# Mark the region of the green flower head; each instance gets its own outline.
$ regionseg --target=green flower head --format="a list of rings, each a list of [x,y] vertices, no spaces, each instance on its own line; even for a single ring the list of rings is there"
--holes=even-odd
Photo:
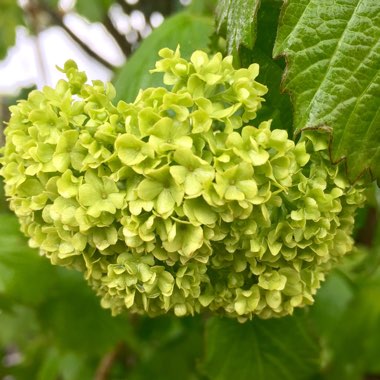
[[[354,186],[347,181],[342,166],[330,164],[326,136],[316,131],[304,133],[296,144],[284,130],[272,130],[270,120],[256,124],[255,119],[268,88],[258,82],[259,68],[257,64],[236,71],[230,56],[223,58],[220,53],[210,57],[203,51],[195,51],[187,61],[178,50],[162,49],[154,72],[163,73],[165,87],[142,89],[133,103],[113,103],[115,92],[112,85],[96,81],[88,85],[86,75],[70,60],[62,70],[68,79],[58,82],[56,87],[31,92],[28,98],[11,107],[12,116],[6,130],[6,144],[2,151],[1,170],[11,207],[19,218],[23,232],[30,238],[30,244],[37,248],[55,264],[79,269],[101,298],[101,303],[115,314],[128,310],[153,316],[168,313],[180,316],[209,311],[244,321],[256,315],[265,318],[291,314],[295,308],[310,304],[325,275],[353,246],[351,235],[356,208],[364,203],[363,188],[359,183]]]

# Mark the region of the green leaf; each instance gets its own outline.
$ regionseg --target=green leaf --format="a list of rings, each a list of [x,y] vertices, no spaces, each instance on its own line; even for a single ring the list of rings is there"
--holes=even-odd
[[[338,379],[357,380],[362,379],[366,373],[376,373],[380,372],[379,357],[380,325],[380,304],[378,301],[380,298],[380,271],[376,277],[360,285],[354,297],[346,309],[329,343],[332,350],[332,360],[326,372],[326,378],[333,380]]]
[[[95,294],[88,286],[80,273],[61,268],[51,266],[47,259],[39,256],[37,251],[28,247],[25,238],[21,235],[16,217],[10,214],[2,213],[0,217],[0,298],[11,301],[11,305],[18,305],[35,307],[38,315],[38,320],[43,326],[44,332],[52,337],[59,347],[95,355],[100,354],[109,349],[119,341],[127,338],[132,330],[127,321],[124,317],[112,317],[109,311],[101,308],[98,299]],[[4,340],[8,340],[7,335],[0,333],[0,343]],[[16,330],[10,336],[15,337]],[[28,317],[31,324],[31,317]]]
[[[310,310],[310,315],[321,339],[323,352],[323,379],[334,380],[362,380],[366,375],[380,373],[380,367],[378,357],[378,343],[380,339],[380,305],[378,301],[380,294],[380,272],[378,262],[380,247],[375,245],[370,251],[363,247],[346,257],[336,270],[331,273],[317,294],[315,303]]]
[[[1,306],[0,319],[1,328],[0,333],[0,346],[4,347],[16,344],[19,346],[24,346],[30,343],[30,337],[37,333],[39,328],[35,311],[28,307],[17,305],[16,307],[14,304],[10,310],[5,310]]]
[[[202,321],[200,317],[181,318],[165,316],[151,319],[145,318],[141,319],[139,330],[139,339],[144,348],[137,364],[128,376],[129,380],[144,380],[148,379],[161,380],[195,380],[200,379],[197,373],[197,360],[201,356],[203,348],[203,336]]]
[[[295,125],[296,129],[323,127],[332,133],[331,157],[333,162],[346,158],[349,177],[352,181],[365,170],[369,168],[374,178],[380,178],[380,132],[380,68],[379,64],[380,48],[380,2],[376,0],[344,0],[337,2],[326,0],[289,0],[283,7],[276,43],[274,50],[274,55],[286,55],[288,64],[283,88],[291,93],[294,103],[294,111]]]
[[[45,291],[46,302],[39,308],[40,318],[44,327],[54,338],[58,347],[85,353],[88,355],[94,355],[101,354],[109,350],[120,341],[126,338],[131,331],[131,327],[126,318],[120,317],[112,317],[109,311],[101,308],[98,299],[95,294],[87,285],[80,274],[76,272],[65,270],[60,270],[57,275],[60,285],[53,294],[50,295]]]
[[[59,372],[60,354],[54,347],[46,352],[43,362],[43,363],[38,372],[36,378],[36,380],[48,380],[56,378],[59,376]]]
[[[276,380],[280,379],[287,380],[295,380],[308,379],[319,370],[319,348],[309,330],[305,319],[297,316],[278,319],[265,320],[255,319],[251,322],[240,324],[234,320],[213,318],[207,323],[206,338],[206,359],[204,365],[204,370],[211,380],[229,380],[235,378],[241,380]]]
[[[230,55],[234,51],[238,50],[241,44],[249,48],[252,48],[256,39],[256,17],[260,4],[260,0],[220,0],[216,9],[217,27],[219,33],[222,27],[226,26],[227,51]]]
[[[218,1],[216,0],[192,0],[186,9],[190,12],[196,14],[200,14],[204,15],[206,14],[212,16],[214,16],[216,6]]]
[[[167,47],[175,50],[178,44],[181,49],[181,55],[186,58],[189,58],[192,52],[197,49],[205,49],[207,46],[207,36],[211,34],[212,30],[212,18],[197,15],[186,12],[182,12],[168,19],[147,38],[141,44],[138,49],[127,62],[116,76],[114,83],[117,93],[117,97],[126,101],[133,101],[135,98],[140,88],[144,89],[150,87],[162,86],[162,77],[159,73],[149,74],[149,70],[154,68],[158,55],[158,51],[162,48]]]
[[[254,121],[254,125],[258,125],[263,121],[272,119],[271,129],[282,129],[287,130],[290,137],[293,135],[293,124],[292,105],[289,94],[281,92],[281,83],[285,64],[283,59],[272,59],[272,53],[276,35],[278,20],[283,0],[265,0],[261,5],[257,15],[257,38],[253,49],[248,49],[243,46],[240,49],[241,66],[247,67],[254,62],[259,64],[260,68],[260,72],[257,81],[264,84],[268,87],[268,92],[265,96],[265,100]]]
[[[14,301],[22,302],[27,305],[36,305],[44,300],[46,290],[52,288],[56,281],[54,270],[46,259],[38,256],[38,253],[27,246],[26,240],[19,231],[19,225],[16,217],[11,214],[5,213],[1,213],[0,218],[0,294]]]
[[[311,316],[321,336],[333,339],[336,337],[336,329],[342,321],[342,317],[346,311],[349,304],[353,297],[353,291],[352,286],[347,279],[341,275],[338,271],[333,271],[317,293],[315,303],[311,308]]]
[[[99,21],[103,21],[104,18],[109,7],[112,3],[112,0],[93,0],[89,2],[88,0],[76,0],[76,9],[78,13],[85,17],[90,21],[95,22]]]
[[[16,35],[16,27],[19,25],[24,25],[23,15],[22,11],[15,0],[1,0],[0,25],[0,59],[3,59],[6,55],[9,47],[10,47],[15,43]]]

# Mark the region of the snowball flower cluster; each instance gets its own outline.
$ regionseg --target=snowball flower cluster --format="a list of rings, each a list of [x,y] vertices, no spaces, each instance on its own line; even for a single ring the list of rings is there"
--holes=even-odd
[[[255,81],[259,71],[258,64],[236,70],[232,64],[232,57],[223,58],[219,53],[211,57],[201,51],[194,52],[189,61],[181,58],[179,50],[162,49],[154,71],[164,73],[165,87],[142,89],[133,103],[112,103],[115,93],[113,86],[96,81],[86,85],[87,76],[68,60],[63,70],[68,80],[60,80],[56,87],[31,92],[28,98],[11,107],[12,114],[6,133],[1,172],[11,207],[19,218],[22,230],[30,239],[30,243],[55,264],[79,269],[101,298],[101,303],[115,314],[125,310],[154,316],[170,312],[182,316],[207,310],[245,320],[257,315],[263,318],[291,314],[294,308],[313,303],[314,294],[332,265],[352,247],[351,235],[355,209],[363,203],[362,188],[349,185],[341,167],[329,164],[325,136],[317,132],[305,133],[298,143],[291,141],[284,130],[270,130],[270,120],[255,126],[254,120],[268,88]]]

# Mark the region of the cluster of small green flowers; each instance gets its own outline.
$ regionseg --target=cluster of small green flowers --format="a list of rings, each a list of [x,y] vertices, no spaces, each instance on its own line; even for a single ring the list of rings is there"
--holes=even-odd
[[[31,93],[28,99],[11,108],[12,116],[7,128],[2,171],[11,207],[19,217],[23,232],[30,237],[30,243],[55,264],[78,268],[102,298],[102,304],[116,314],[125,310],[152,315],[173,312],[178,316],[209,310],[244,320],[256,315],[265,318],[290,314],[294,308],[313,303],[313,296],[331,265],[352,248],[351,233],[355,209],[364,201],[361,188],[349,185],[340,166],[331,166],[327,154],[327,144],[322,135],[315,132],[304,135],[296,145],[283,130],[270,130],[270,120],[254,127],[252,123],[268,89],[255,81],[259,69],[256,63],[245,69],[234,70],[231,57],[222,58],[219,53],[210,58],[202,51],[195,51],[188,62],[177,51],[162,49],[154,71],[164,73],[164,84],[169,87],[149,88],[140,92],[134,103],[112,103],[114,88],[99,81],[86,84],[87,78],[71,60],[63,68],[69,81],[61,80],[54,89],[48,87]]]

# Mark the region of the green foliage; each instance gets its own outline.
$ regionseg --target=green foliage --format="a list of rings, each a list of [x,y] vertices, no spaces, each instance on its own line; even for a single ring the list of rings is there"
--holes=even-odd
[[[201,321],[196,319],[181,320],[172,318],[151,319],[141,319],[135,323],[124,317],[113,317],[105,310],[100,308],[98,300],[82,279],[80,274],[57,267],[52,267],[45,258],[39,257],[35,251],[27,247],[25,240],[18,231],[17,218],[4,212],[0,216],[0,272],[1,276],[0,297],[0,352],[5,348],[12,348],[20,357],[19,361],[9,366],[0,365],[1,376],[12,375],[18,380],[26,379],[49,380],[59,378],[66,380],[76,380],[93,379],[96,370],[102,358],[121,343],[125,346],[121,352],[129,357],[131,368],[127,369],[122,365],[116,365],[110,376],[114,379],[121,379],[126,371],[130,371],[130,379],[147,379],[160,374],[168,379],[177,379],[178,373],[185,373],[184,379],[194,378],[196,369],[193,365],[202,352],[202,328]],[[174,352],[178,353],[179,359],[164,372]]]
[[[313,334],[305,316],[297,315],[297,316],[268,320],[258,320],[243,325],[231,320],[213,318],[208,321],[206,335],[206,359],[204,365],[205,372],[211,380],[227,380],[233,378],[241,380],[269,380],[286,379],[293,380],[310,379],[319,369],[319,348],[317,339]]]
[[[75,8],[78,13],[85,17],[92,22],[100,22],[104,21],[104,18],[110,6],[113,2],[113,0],[94,0],[90,1],[86,0],[77,0],[76,3]]]
[[[380,3],[376,0],[346,0],[332,4],[330,0],[290,0],[285,5],[282,12],[274,54],[287,56],[288,66],[284,86],[291,94],[294,104],[295,127],[299,129],[320,127],[332,132],[331,156],[334,162],[346,157],[350,179],[354,179],[369,167],[375,179],[380,177],[380,152],[379,148],[380,138],[379,130],[380,120],[379,106],[380,86],[379,64],[380,46]]]
[[[216,6],[218,2],[217,0],[192,0],[189,5],[186,5],[186,8],[190,13],[195,14],[212,17],[214,16]],[[192,50],[196,50],[196,47],[195,49]]]
[[[378,344],[380,336],[380,311],[379,302],[380,280],[378,264],[374,266],[374,260],[378,262],[380,255],[379,246],[375,245],[371,250],[363,249],[356,250],[352,256],[347,258],[345,264],[332,274],[317,295],[316,302],[311,311],[311,317],[321,338],[322,346],[322,354],[324,361],[322,371],[324,380],[362,380],[366,374],[379,374],[378,349]]]
[[[139,341],[143,348],[140,352],[139,365],[130,372],[128,378],[134,380],[145,380],[149,379],[166,380],[178,380],[178,376],[185,380],[201,380],[199,369],[199,361],[203,354],[203,347],[204,343],[203,332],[203,323],[202,319],[195,317],[180,319],[166,316],[153,319],[143,319],[138,325],[136,329],[139,339]]]
[[[1,213],[0,236],[0,266],[1,270],[0,285],[0,292],[10,299],[31,306],[37,305],[45,299],[46,295],[46,289],[52,289],[55,282],[53,275],[47,269],[51,267],[47,261],[38,260],[36,253],[25,245],[25,240],[17,232],[19,228],[19,224],[16,218],[12,215],[8,213]],[[36,277],[40,281],[35,281]]]
[[[184,58],[189,58],[192,52],[197,49],[201,49],[207,47],[207,37],[212,33],[212,19],[206,16],[201,16],[198,14],[184,11],[169,18],[147,38],[142,42],[140,47],[127,62],[116,76],[113,82],[115,86],[117,94],[117,99],[121,99],[125,101],[133,101],[140,90],[150,87],[154,87],[162,85],[162,79],[160,75],[156,74],[150,74],[149,70],[153,68],[157,59],[156,55],[159,50],[165,47],[174,49],[180,44],[181,52]]]
[[[218,31],[225,28],[227,37],[227,50],[230,55],[239,48],[242,43],[244,45],[251,49],[255,43],[257,30],[256,29],[256,17],[260,4],[260,0],[220,0],[216,9],[217,15],[217,27]]]
[[[9,48],[15,43],[16,31],[16,26],[24,24],[22,12],[15,0],[1,0],[0,25],[0,59],[3,59],[6,55]]]
[[[288,131],[289,136],[293,136],[293,128],[292,105],[288,94],[284,94],[281,89],[281,83],[283,75],[284,63],[281,59],[272,60],[272,52],[276,34],[278,20],[282,4],[281,0],[267,0],[261,3],[257,16],[257,39],[252,49],[241,46],[239,51],[241,64],[244,68],[252,62],[257,62],[260,67],[260,72],[257,80],[264,84],[269,88],[262,108],[257,116],[257,123],[266,120],[272,119],[271,129],[283,129]]]
[[[37,273],[42,285],[52,287],[44,290],[39,287],[34,290],[29,301],[22,298],[16,301],[12,287],[5,287],[0,294],[0,321],[2,328],[0,332],[0,347],[14,346],[21,351],[23,357],[21,362],[10,367],[0,367],[0,373],[14,375],[16,379],[34,378],[50,380],[60,375],[63,380],[92,379],[102,356],[110,352],[112,343],[127,342],[127,351],[122,351],[130,361],[130,368],[124,368],[121,364],[115,363],[110,379],[121,379],[128,372],[128,378],[139,380],[154,378],[178,379],[178,372],[185,379],[227,379],[233,376],[243,380],[251,379],[253,375],[268,380],[277,378],[310,380],[315,378],[341,380],[362,379],[364,373],[378,373],[378,362],[379,310],[378,303],[380,278],[377,270],[365,274],[360,271],[371,258],[366,251],[357,252],[337,271],[332,274],[318,293],[316,303],[309,313],[298,314],[292,317],[264,321],[258,319],[241,325],[232,320],[212,318],[205,322],[198,318],[183,319],[164,317],[152,319],[142,318],[132,323],[124,318],[110,316],[98,306],[96,299],[86,287],[78,274],[48,265],[45,259],[28,249],[16,228],[16,219],[3,213],[0,220],[11,227],[1,231],[2,238],[7,234],[8,240],[1,240],[13,252],[10,256],[20,256],[19,262],[14,264],[12,273],[20,291],[32,285],[24,276],[20,262],[34,263],[31,268]],[[378,248],[373,248],[371,255],[378,256]],[[11,235],[15,245],[11,246]],[[0,255],[2,265],[4,255]],[[3,264],[0,271],[3,275]]]
[[[38,256],[35,251],[27,247],[25,240],[20,234],[17,220],[12,214],[0,213],[0,323],[2,327],[0,334],[0,346],[12,345],[18,350],[22,350],[21,363],[14,367],[2,368],[1,373],[18,375],[17,379],[32,378],[26,374],[37,374],[36,379],[51,379],[61,374],[63,379],[77,380],[90,377],[94,372],[99,355],[103,354],[121,340],[128,340],[130,326],[125,318],[112,318],[107,311],[100,308],[96,297],[86,285],[80,274],[56,267],[52,267],[46,259]],[[70,362],[75,366],[71,369],[67,367]]]
[[[269,90],[263,107],[257,118],[257,122],[272,119],[272,129],[286,129],[291,137],[293,133],[292,106],[289,95],[283,93],[281,89],[281,85],[284,67],[285,66],[282,60],[273,60],[272,53],[275,40],[279,15],[282,4],[282,0],[267,0],[259,4],[259,2],[249,2],[248,6],[245,2],[240,2],[238,7],[235,3],[232,6],[229,1],[220,1],[217,16],[217,24],[220,35],[226,38],[227,50],[234,52],[235,65],[239,63],[243,68],[248,66],[253,62],[260,64],[260,72],[258,79],[260,82],[265,83]],[[241,26],[242,22],[248,34],[248,39],[243,38]],[[214,41],[214,48],[217,50],[221,48],[221,44]],[[247,11],[247,8],[254,7],[251,11]],[[238,41],[234,41],[237,37],[242,38]],[[230,23],[226,26],[229,19]]]

